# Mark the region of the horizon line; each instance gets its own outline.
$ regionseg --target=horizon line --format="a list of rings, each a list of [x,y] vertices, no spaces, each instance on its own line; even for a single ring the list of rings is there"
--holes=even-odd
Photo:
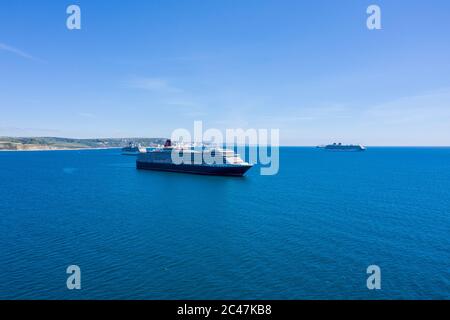
[[[63,139],[86,140],[90,140],[113,139],[128,139],[126,140],[135,139],[170,139],[166,137],[115,137],[117,138],[111,137],[102,137],[80,138],[69,137],[51,136],[0,136],[0,139],[5,138],[16,138],[20,139],[29,138],[48,138]],[[448,145],[433,144],[427,145],[380,145],[360,144],[366,147],[424,147],[424,148],[428,147],[432,147],[449,148],[450,144]],[[278,147],[318,147],[324,144],[313,144],[309,145],[293,144],[279,144]],[[254,144],[232,144],[238,146],[258,146],[260,145]],[[269,143],[268,146],[272,146]]]

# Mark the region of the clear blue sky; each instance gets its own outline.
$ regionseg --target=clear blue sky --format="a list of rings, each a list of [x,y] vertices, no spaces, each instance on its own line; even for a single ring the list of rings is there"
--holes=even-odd
[[[92,1],[31,1],[1,0],[0,5],[0,135],[84,137],[167,136],[176,128],[192,128],[194,120],[203,120],[206,127],[224,128],[279,128],[282,145],[313,145],[336,141],[374,145],[450,145],[450,2],[446,0],[421,1],[413,0],[367,1],[363,0],[323,1],[214,0]],[[366,7],[377,3],[382,9],[382,30],[370,31],[366,28]],[[66,27],[66,6],[77,3],[81,8],[82,30],[69,31]]]

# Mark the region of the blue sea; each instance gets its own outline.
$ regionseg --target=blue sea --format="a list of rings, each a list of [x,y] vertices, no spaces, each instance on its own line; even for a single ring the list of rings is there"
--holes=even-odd
[[[252,168],[244,178],[215,177],[135,170],[135,157],[121,156],[119,150],[48,151],[40,152],[0,152],[0,299],[450,299],[450,148],[372,148],[360,153],[330,152],[314,148],[283,147],[280,151],[280,172],[273,176],[260,176],[258,167]],[[68,290],[66,268],[73,263],[81,268],[81,290]],[[368,265],[378,265],[381,270],[381,290],[367,290]]]

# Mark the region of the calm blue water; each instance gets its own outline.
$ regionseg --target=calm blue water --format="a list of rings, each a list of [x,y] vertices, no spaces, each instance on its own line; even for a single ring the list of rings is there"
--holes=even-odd
[[[391,298],[450,299],[450,148],[372,148],[364,153],[339,153],[310,148],[281,148],[280,174],[273,176],[260,176],[258,168],[253,168],[245,178],[211,177],[135,170],[134,157],[121,156],[118,150],[27,152],[0,152],[0,298],[101,299],[254,299],[357,298],[370,299]],[[82,272],[82,290],[67,291],[65,270],[70,263],[80,265]],[[366,267],[372,264],[380,265],[382,273],[382,291],[369,291],[366,287]]]

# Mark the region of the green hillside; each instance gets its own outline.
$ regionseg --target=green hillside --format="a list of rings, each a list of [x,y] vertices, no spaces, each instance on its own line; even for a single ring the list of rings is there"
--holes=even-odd
[[[47,150],[70,149],[95,148],[120,148],[126,146],[131,142],[138,143],[145,147],[152,146],[159,144],[164,144],[166,138],[116,138],[82,139],[51,137],[0,137],[0,150]]]

